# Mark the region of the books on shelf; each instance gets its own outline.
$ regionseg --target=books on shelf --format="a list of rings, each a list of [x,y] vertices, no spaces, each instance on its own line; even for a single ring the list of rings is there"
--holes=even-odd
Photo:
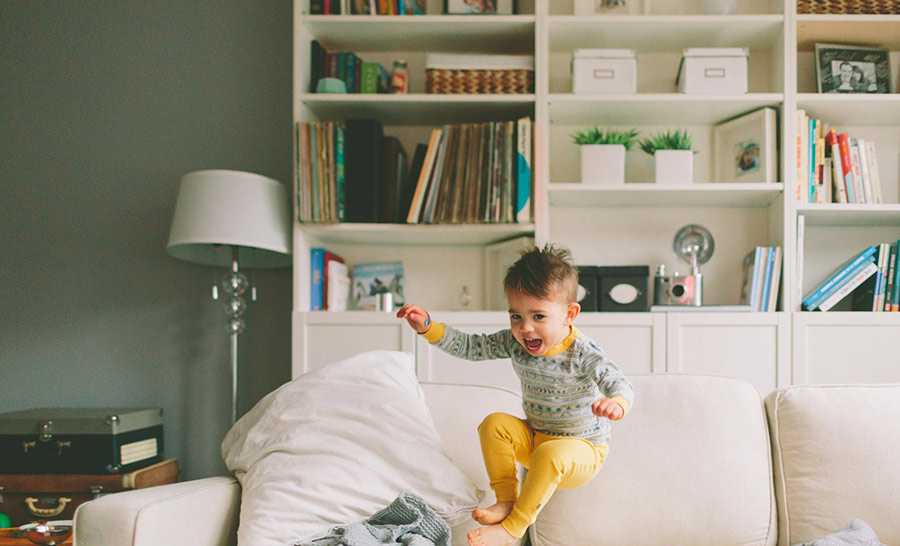
[[[397,309],[405,303],[404,292],[404,274],[402,261],[390,261],[359,264],[353,265],[352,292],[353,308],[357,310],[376,310],[378,294],[391,293],[393,308]]]
[[[881,243],[869,246],[843,265],[803,300],[802,309],[809,311],[827,311],[833,308],[845,298],[851,295],[851,310],[856,311],[883,312],[900,312],[900,262],[900,240],[890,243]]]
[[[346,267],[342,257],[322,247],[315,247],[310,250],[310,311],[331,310],[341,310],[330,307],[331,304],[340,305],[340,293],[341,287],[344,283],[340,278],[341,266],[346,277]],[[346,309],[346,293],[343,297],[344,309]],[[347,289],[349,287],[349,277],[346,282]]]
[[[873,141],[838,132],[834,129],[826,130],[827,125],[824,121],[809,117],[803,109],[797,109],[796,167],[797,187],[796,198],[798,202],[817,203],[877,204],[882,202],[880,176],[875,145]]]
[[[782,257],[782,248],[757,246],[744,257],[742,267],[742,283],[740,299],[740,305],[746,305],[753,311],[761,312],[776,311],[780,285]]]

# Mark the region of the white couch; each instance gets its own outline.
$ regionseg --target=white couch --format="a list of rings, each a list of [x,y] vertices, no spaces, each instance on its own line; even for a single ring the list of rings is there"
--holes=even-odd
[[[814,540],[837,530],[855,517],[867,522],[884,544],[900,546],[900,385],[796,386],[774,391],[763,400],[753,386],[739,380],[709,376],[656,374],[630,377],[636,389],[635,407],[626,419],[614,425],[609,458],[597,478],[579,489],[556,492],[529,531],[533,546],[572,546],[604,544],[785,545]],[[120,545],[220,545],[235,544],[241,485],[231,477],[216,477],[106,496],[80,506],[76,513],[75,544],[83,546]],[[422,384],[429,408],[451,458],[481,488],[487,487],[475,430],[481,419],[491,411],[521,412],[518,395],[498,388],[444,384]],[[454,530],[454,544],[465,542],[464,529]]]

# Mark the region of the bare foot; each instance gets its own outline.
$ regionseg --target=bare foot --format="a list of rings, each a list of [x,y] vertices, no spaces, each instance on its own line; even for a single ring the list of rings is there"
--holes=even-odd
[[[480,508],[476,509],[471,513],[474,520],[483,525],[489,525],[501,522],[511,513],[514,505],[514,501],[499,502],[487,508],[482,509]]]
[[[470,531],[467,535],[469,546],[508,546],[514,543],[516,539],[509,534],[500,524],[496,524],[485,527],[483,527]]]

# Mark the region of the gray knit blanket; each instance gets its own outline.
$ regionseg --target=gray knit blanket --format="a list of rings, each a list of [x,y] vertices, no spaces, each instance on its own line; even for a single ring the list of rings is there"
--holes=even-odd
[[[872,528],[862,520],[857,518],[852,520],[838,531],[814,541],[796,544],[793,546],[884,546],[879,540]]]
[[[389,545],[412,546],[450,546],[451,530],[447,523],[416,494],[404,491],[389,505],[365,521],[333,528],[324,536],[309,542],[295,543],[294,546],[378,546]]]

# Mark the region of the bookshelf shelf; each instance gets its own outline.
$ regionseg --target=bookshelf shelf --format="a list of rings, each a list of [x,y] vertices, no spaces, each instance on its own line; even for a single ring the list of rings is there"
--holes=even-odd
[[[389,51],[421,51],[424,43],[430,51],[461,52],[477,52],[496,51],[529,53],[534,51],[534,37],[535,17],[531,15],[489,16],[454,16],[434,15],[418,16],[300,15],[297,22],[330,49]]]
[[[565,51],[583,48],[625,48],[634,49],[638,52],[675,51],[690,47],[747,47],[752,50],[769,49],[775,47],[781,35],[784,19],[783,15],[751,15],[729,16],[690,15],[682,16],[549,16],[550,51]]]
[[[797,51],[813,51],[816,43],[843,43],[861,45],[869,45],[892,50],[900,50],[900,15],[798,15],[796,19],[797,35]]]
[[[767,207],[779,198],[783,190],[783,184],[735,184],[715,183],[695,184],[679,187],[660,187],[653,184],[629,184],[624,188],[613,188],[593,187],[579,183],[551,183],[549,187],[551,205],[571,207],[577,206],[604,207],[671,207],[694,206],[727,207]]]
[[[805,110],[812,117],[825,120],[834,125],[886,125],[891,126],[900,124],[900,94],[869,94],[863,95],[839,94],[802,93],[797,95],[797,107]]]
[[[387,125],[411,125],[457,123],[464,119],[468,122],[480,122],[501,119],[513,119],[528,115],[533,115],[535,96],[531,94],[505,95],[453,95],[431,94],[319,94],[309,93],[300,95],[300,101],[322,119],[342,120],[355,117],[369,117],[377,119]]]
[[[895,226],[900,227],[900,204],[833,204],[799,204],[796,209],[798,214],[804,215],[807,225],[814,226],[864,226],[868,227],[883,226]]]
[[[341,224],[315,225],[311,224],[301,225],[300,230],[315,237],[323,243],[339,243],[391,245],[485,245],[524,235],[534,235],[534,224],[445,224],[411,225],[371,223],[345,223]]]
[[[782,93],[771,93],[736,95],[688,95],[676,93],[652,93],[628,95],[577,95],[569,93],[549,94],[548,99],[551,123],[567,125],[582,124],[590,120],[610,125],[629,124],[657,125],[663,123],[689,124],[693,125],[712,124],[767,106],[777,107],[785,100]]]

